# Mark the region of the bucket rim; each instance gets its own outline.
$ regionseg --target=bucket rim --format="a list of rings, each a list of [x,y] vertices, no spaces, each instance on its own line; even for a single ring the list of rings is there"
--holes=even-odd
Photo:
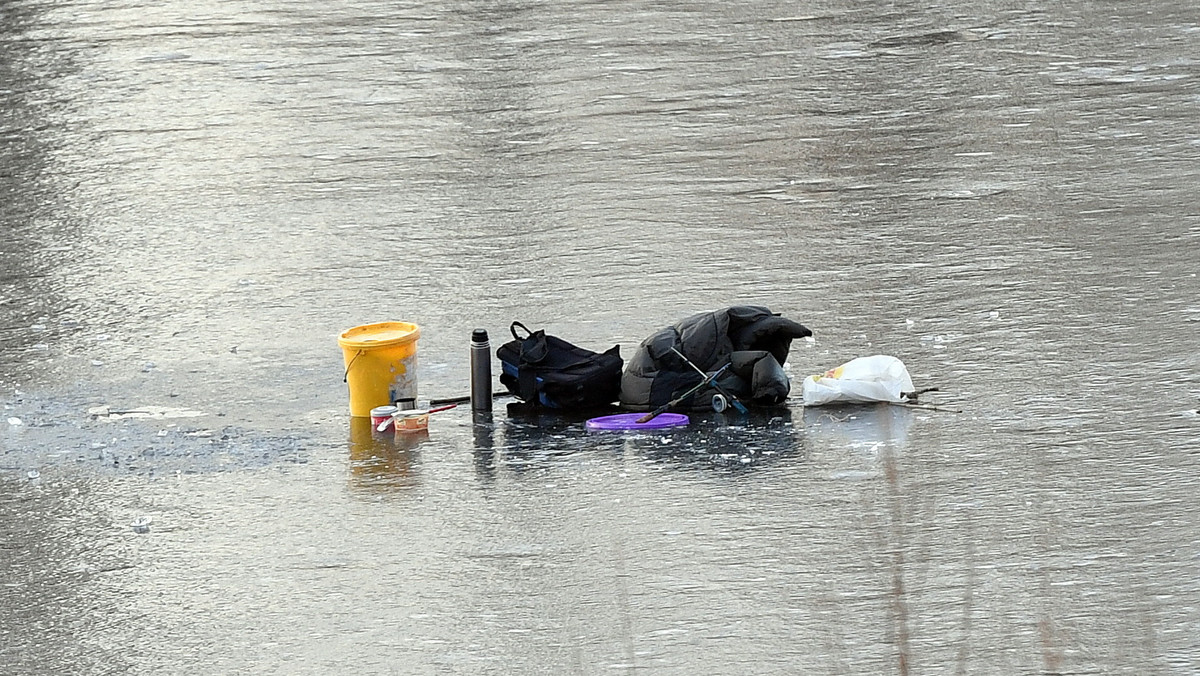
[[[338,344],[345,348],[370,349],[404,344],[417,341],[420,336],[420,329],[416,324],[399,321],[387,321],[361,325],[343,331],[338,337]],[[386,332],[393,333],[398,332],[402,335],[386,339],[370,338],[371,334]]]

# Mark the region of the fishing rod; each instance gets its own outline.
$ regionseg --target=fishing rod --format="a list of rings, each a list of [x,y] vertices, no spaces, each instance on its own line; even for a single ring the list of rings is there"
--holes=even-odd
[[[670,350],[680,357],[686,364],[698,372],[701,376],[705,378],[705,382],[711,381],[714,388],[741,414],[748,414],[747,408],[742,404],[738,398],[717,382],[715,380],[715,375],[711,378],[701,369],[692,362],[678,350],[671,346]]]
[[[634,421],[638,424],[642,424],[647,423],[668,410],[707,385],[730,367],[730,364],[726,364],[710,376],[706,376],[701,382],[681,395]]]

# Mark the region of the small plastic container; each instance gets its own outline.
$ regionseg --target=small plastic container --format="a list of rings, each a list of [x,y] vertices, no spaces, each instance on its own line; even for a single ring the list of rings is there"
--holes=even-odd
[[[401,434],[420,431],[428,429],[429,412],[415,415],[402,415],[395,418],[394,426],[396,434]]]
[[[381,406],[371,409],[370,414],[372,429],[379,431],[378,427],[386,422],[390,423],[380,431],[388,431],[393,416],[398,410],[396,406]]]

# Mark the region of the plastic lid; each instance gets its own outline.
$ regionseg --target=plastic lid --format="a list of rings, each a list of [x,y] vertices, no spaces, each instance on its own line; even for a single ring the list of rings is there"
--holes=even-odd
[[[355,327],[344,332],[338,338],[339,344],[344,347],[357,348],[372,348],[405,343],[416,341],[420,335],[420,331],[417,325],[405,322],[381,322]]]
[[[585,425],[588,430],[597,431],[621,431],[654,430],[687,425],[690,421],[687,415],[675,413],[663,413],[644,423],[636,422],[647,414],[645,413],[627,413],[589,419]]]
[[[473,330],[471,338],[472,342],[481,343],[488,342],[489,338],[486,330],[481,328]]]

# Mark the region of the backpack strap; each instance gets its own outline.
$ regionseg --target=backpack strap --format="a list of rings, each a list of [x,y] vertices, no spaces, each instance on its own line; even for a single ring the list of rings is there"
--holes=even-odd
[[[510,332],[515,340],[522,341],[531,336],[533,332],[530,331],[525,325],[518,321],[514,321],[510,326]],[[517,329],[518,327],[523,330],[526,334],[524,338],[517,334]]]
[[[514,322],[511,331],[516,336],[516,326],[520,326],[528,334],[526,338],[522,339],[520,352],[518,374],[519,386],[521,398],[526,402],[540,403],[537,380],[537,366],[546,359],[549,352],[545,330],[531,332],[519,322]]]

